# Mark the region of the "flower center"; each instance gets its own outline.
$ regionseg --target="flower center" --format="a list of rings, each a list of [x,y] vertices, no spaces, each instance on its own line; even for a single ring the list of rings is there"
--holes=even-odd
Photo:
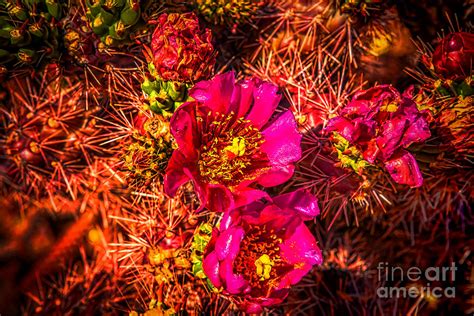
[[[397,111],[399,106],[396,102],[391,102],[388,100],[386,100],[380,108],[380,111],[386,112],[393,113]]]
[[[243,276],[249,283],[255,295],[266,295],[273,288],[278,286],[279,277],[292,268],[280,258],[280,250],[279,246],[282,242],[282,240],[273,229],[268,231],[266,226],[252,226],[247,231],[240,245],[240,251],[234,262],[234,272]],[[255,267],[253,269],[248,267]]]
[[[222,184],[231,188],[246,180],[253,180],[267,168],[267,157],[260,149],[264,139],[259,130],[252,125],[250,121],[243,118],[235,119],[234,112],[228,115],[218,114],[215,119],[209,125],[203,137],[203,145],[200,150],[201,154],[198,164],[199,171],[202,178],[210,184]]]
[[[275,264],[267,254],[264,254],[255,261],[256,271],[257,275],[260,277],[260,281],[263,281],[269,279],[272,268]]]

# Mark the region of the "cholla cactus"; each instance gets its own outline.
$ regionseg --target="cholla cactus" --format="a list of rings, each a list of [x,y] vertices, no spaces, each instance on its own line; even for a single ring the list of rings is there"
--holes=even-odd
[[[134,35],[139,29],[140,24],[143,24],[142,13],[149,4],[150,1],[130,0],[87,0],[86,5],[87,11],[86,15],[89,20],[90,26],[93,32],[99,36],[104,44],[108,46],[116,46],[131,40]]]
[[[73,198],[77,194],[76,189],[81,171],[92,162],[94,156],[104,152],[97,146],[98,140],[97,135],[101,133],[94,116],[97,112],[97,108],[88,106],[84,85],[80,81],[76,83],[67,77],[59,77],[50,82],[49,72],[45,72],[42,81],[15,78],[6,83],[6,88],[10,95],[10,100],[2,110],[3,131],[1,140],[2,146],[2,160],[7,176],[6,181],[10,181],[24,190],[41,194],[47,193],[52,194],[57,189],[65,189]]]
[[[63,40],[64,50],[66,53],[64,57],[70,57],[77,65],[86,65],[91,64],[99,67],[99,62],[104,62],[110,59],[110,55],[105,55],[105,46],[97,35],[92,34],[88,24],[88,20],[83,16],[81,7],[71,7],[67,18],[63,19],[63,24],[64,32],[62,40]],[[63,58],[68,62],[69,62],[69,59]]]
[[[18,1],[16,0],[2,0],[0,3],[0,66],[6,64],[13,64],[28,65],[36,67],[42,62],[60,57],[60,37],[61,33],[60,20],[63,15],[65,6],[61,1],[53,0],[29,1],[25,0]]]
[[[31,286],[27,292],[27,300],[23,307],[23,311],[28,314],[38,314],[42,315],[57,314],[102,314],[106,313],[110,314],[114,314],[117,309],[121,308],[121,304],[128,293],[126,289],[119,295],[114,291],[120,284],[121,279],[114,263],[115,257],[101,253],[93,253],[93,258],[86,257],[86,247],[82,247],[80,251],[82,255],[79,260],[69,262],[52,276],[45,276],[37,279],[37,286]]]
[[[138,189],[144,185],[147,186],[160,180],[162,177],[173,149],[173,142],[170,131],[169,122],[161,116],[153,114],[149,117],[144,114],[139,114],[135,120],[135,126],[136,130],[132,136],[131,141],[127,143],[124,155],[123,154],[124,166],[130,173],[129,175],[130,187]]]
[[[265,2],[261,0],[232,0],[228,1],[224,0],[193,0],[195,3],[196,11],[204,17],[209,22],[218,25],[224,25],[228,26],[232,29],[243,23],[250,21],[258,12],[259,8],[261,8]]]
[[[143,313],[147,312],[158,311],[165,313],[194,310],[197,308],[190,305],[190,300],[196,296],[187,294],[199,290],[201,281],[191,275],[190,271],[192,266],[189,249],[197,221],[193,214],[193,204],[187,204],[183,194],[173,199],[168,198],[161,192],[157,191],[153,194],[146,193],[140,194],[134,204],[124,208],[121,216],[111,216],[115,223],[122,228],[117,240],[109,244],[111,251],[119,255],[118,262],[127,282],[146,302],[145,306],[132,298],[128,303],[128,308],[132,311]],[[202,305],[196,307],[202,310]],[[200,298],[205,300],[204,296]]]
[[[473,112],[474,96],[471,95],[464,98],[459,97],[450,103],[446,103],[439,114],[437,121],[440,131],[441,137],[447,141],[449,141],[457,151],[466,156],[472,156],[474,153],[474,145],[473,120],[474,114]]]

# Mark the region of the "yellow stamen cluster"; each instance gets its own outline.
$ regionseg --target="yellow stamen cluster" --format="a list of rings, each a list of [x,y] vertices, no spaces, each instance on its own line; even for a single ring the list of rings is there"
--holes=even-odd
[[[396,112],[398,110],[399,104],[395,101],[389,102],[391,101],[386,100],[382,106],[380,107],[380,111],[382,111],[392,113]]]
[[[239,157],[244,155],[246,147],[245,138],[239,136],[232,139],[232,144],[224,148],[225,151],[229,154],[233,154],[233,156],[239,156]]]
[[[236,118],[232,112],[229,116],[220,114],[209,125],[203,137],[203,145],[200,150],[201,154],[198,164],[200,174],[208,183],[215,184],[222,184],[231,188],[236,185],[245,180],[252,180],[256,178],[258,174],[267,168],[267,162],[266,155],[259,150],[264,140],[259,130],[252,125],[250,121],[243,118]]]
[[[270,273],[274,264],[275,264],[267,254],[263,254],[262,256],[258,258],[255,262],[256,270],[257,275],[260,276],[260,281],[268,280],[270,277]]]

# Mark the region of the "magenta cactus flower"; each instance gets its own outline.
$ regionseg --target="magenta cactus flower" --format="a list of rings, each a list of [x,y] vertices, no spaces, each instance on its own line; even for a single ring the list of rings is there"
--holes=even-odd
[[[264,192],[256,189],[255,185],[270,187],[278,185],[288,180],[294,172],[294,163],[301,158],[301,139],[294,116],[289,110],[275,116],[275,110],[279,103],[281,97],[277,92],[277,87],[255,78],[236,83],[233,71],[215,77],[211,80],[200,82],[190,91],[190,96],[195,99],[180,106],[171,119],[171,131],[178,145],[169,162],[164,181],[165,192],[174,196],[179,186],[191,180],[201,203],[201,207],[207,206],[211,211],[225,211],[259,198],[265,196]]]
[[[414,187],[422,186],[423,179],[417,163],[413,155],[406,150],[411,144],[425,141],[430,135],[429,125],[422,113],[418,110],[414,101],[406,94],[401,95],[396,89],[389,85],[381,85],[357,93],[351,101],[342,111],[340,115],[330,120],[327,127],[327,131],[334,131],[338,133],[361,152],[365,160],[372,164],[382,163],[395,181],[400,184],[404,184]]]
[[[251,203],[226,213],[218,230],[213,231],[213,236],[206,249],[203,262],[203,270],[213,285],[234,298],[242,310],[248,313],[261,313],[264,307],[280,304],[288,295],[290,287],[300,281],[314,266],[322,263],[322,256],[315,239],[303,222],[312,219],[319,214],[319,210],[316,198],[307,191],[303,190],[298,191]]]

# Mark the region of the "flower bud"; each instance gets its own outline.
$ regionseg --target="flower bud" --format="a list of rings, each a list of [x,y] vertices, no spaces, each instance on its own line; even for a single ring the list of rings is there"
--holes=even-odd
[[[459,79],[463,79],[469,76],[473,67],[474,45],[474,34],[463,32],[455,32],[457,33],[452,33],[443,38],[440,44],[436,48],[432,60],[435,72],[446,79],[456,80]]]

